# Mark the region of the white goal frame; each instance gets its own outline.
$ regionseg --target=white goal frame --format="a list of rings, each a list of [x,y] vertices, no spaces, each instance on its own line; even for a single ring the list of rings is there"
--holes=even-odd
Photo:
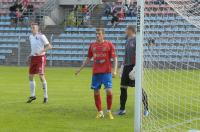
[[[141,114],[141,110],[142,106],[141,107],[142,101],[142,81],[143,71],[142,73],[143,67],[143,50],[144,32],[144,0],[137,0],[137,25],[136,42],[136,75],[136,79],[135,98],[135,108],[134,125],[134,132],[141,132],[142,120]]]

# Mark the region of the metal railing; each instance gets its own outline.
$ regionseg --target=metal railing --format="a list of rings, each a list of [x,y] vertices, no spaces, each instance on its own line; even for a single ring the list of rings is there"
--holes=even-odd
[[[58,7],[59,3],[59,1],[57,0],[47,0],[42,7],[34,12],[32,16],[35,17],[37,18],[35,18],[40,25],[40,26],[43,30],[45,27],[45,16],[50,16],[52,11],[56,8]]]
[[[86,56],[88,48],[88,44],[85,43],[85,40],[88,40],[88,38],[84,36],[79,39],[82,39],[83,41],[76,45],[81,47],[73,50],[71,50],[67,48],[66,49],[64,48],[61,49],[57,47],[54,48],[47,53],[48,61],[48,65],[51,66],[55,66],[55,62],[59,60],[54,60],[57,55],[58,57],[58,54],[54,52],[57,51],[61,51],[63,50],[68,51],[69,54],[64,54],[66,53],[61,54],[61,53],[59,54],[61,58],[62,57],[75,58],[77,59],[65,60],[65,61],[69,63],[72,62],[79,62],[83,61],[80,59],[83,58]],[[29,41],[28,36],[23,36],[19,35],[17,38],[18,40],[16,43],[18,46],[15,48],[16,50],[16,59],[12,60],[8,60],[11,58],[6,58],[6,62],[5,64],[7,65],[16,63],[16,65],[21,66],[26,65],[27,58],[29,54],[29,52],[28,52],[25,54],[22,52],[26,51],[30,51],[30,45]],[[60,45],[55,42],[55,40],[60,38],[54,38],[54,34],[53,33],[49,39],[49,41],[53,46],[58,45]],[[116,52],[118,53],[122,50],[116,48]],[[61,62],[60,66],[62,66],[62,61],[64,61],[64,59],[59,61]],[[26,46],[27,44],[27,47],[23,47],[25,43]],[[24,39],[27,41],[22,41],[22,39]],[[15,50],[13,49],[11,49],[11,50]],[[117,40],[119,39],[118,37]],[[115,46],[117,46],[116,44]]]
[[[98,5],[92,5],[94,4],[88,6],[88,8],[89,12],[93,12],[94,8]]]

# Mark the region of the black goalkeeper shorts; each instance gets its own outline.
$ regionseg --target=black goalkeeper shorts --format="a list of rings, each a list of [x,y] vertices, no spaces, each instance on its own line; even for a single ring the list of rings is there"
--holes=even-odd
[[[129,77],[129,73],[134,69],[132,68],[136,65],[126,65],[128,66],[124,66],[121,78],[121,86],[134,87],[135,87],[135,80],[131,80]]]

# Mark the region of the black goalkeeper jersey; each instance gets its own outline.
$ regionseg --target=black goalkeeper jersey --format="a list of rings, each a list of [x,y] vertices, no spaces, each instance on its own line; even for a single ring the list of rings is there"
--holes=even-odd
[[[126,40],[125,52],[124,61],[124,65],[135,65],[136,59],[136,37],[133,37]]]

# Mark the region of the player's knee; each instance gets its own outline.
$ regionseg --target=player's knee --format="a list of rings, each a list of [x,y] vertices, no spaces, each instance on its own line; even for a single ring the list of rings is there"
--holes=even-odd
[[[121,95],[127,95],[127,88],[121,88]]]
[[[33,75],[29,75],[29,81],[33,81],[34,77]]]
[[[106,89],[106,94],[108,95],[112,95],[112,90],[108,89],[107,91]]]
[[[46,82],[46,80],[44,76],[45,75],[39,75],[41,82]]]
[[[100,91],[98,90],[94,90],[94,95],[100,95]]]

